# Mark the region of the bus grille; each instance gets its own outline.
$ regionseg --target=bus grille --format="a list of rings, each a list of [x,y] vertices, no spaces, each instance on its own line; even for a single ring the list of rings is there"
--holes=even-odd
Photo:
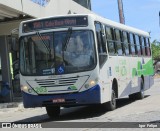
[[[75,84],[78,79],[77,77],[69,77],[71,78],[66,78],[54,79],[50,79],[36,80],[37,84],[42,87],[51,87],[66,86],[71,86]]]

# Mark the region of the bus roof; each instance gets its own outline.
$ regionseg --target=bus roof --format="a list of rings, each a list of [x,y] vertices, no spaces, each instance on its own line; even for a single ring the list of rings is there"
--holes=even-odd
[[[129,26],[113,21],[97,15],[93,14],[69,14],[65,15],[61,15],[46,17],[34,19],[29,20],[21,22],[21,25],[24,25],[22,24],[26,22],[37,21],[47,19],[53,18],[68,17],[83,16],[88,16],[93,19],[95,20],[93,21],[98,21],[106,25],[107,26],[108,26],[119,29],[124,31],[131,32],[135,34],[141,35],[146,37],[150,37],[149,33],[139,29]]]
[[[119,29],[124,31],[131,32],[135,34],[141,35],[146,37],[150,37],[149,33],[139,29],[129,26],[116,22],[102,17],[97,15],[92,15],[92,14],[89,16],[94,17],[94,19],[98,21],[103,23],[104,24],[108,26],[112,26],[111,27]]]

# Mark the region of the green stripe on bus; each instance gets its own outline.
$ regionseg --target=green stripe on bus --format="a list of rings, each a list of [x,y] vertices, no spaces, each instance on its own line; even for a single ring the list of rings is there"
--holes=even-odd
[[[141,61],[138,61],[137,65],[137,69],[135,68],[132,69],[132,77],[144,75],[144,76],[153,75],[154,73],[154,71],[152,59],[150,59],[146,64],[142,64]]]

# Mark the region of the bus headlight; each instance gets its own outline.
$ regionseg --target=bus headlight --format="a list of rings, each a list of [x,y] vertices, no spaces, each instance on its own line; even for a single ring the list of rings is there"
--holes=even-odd
[[[90,81],[89,85],[92,86],[93,86],[97,83],[93,80],[91,81]]]
[[[84,87],[87,89],[88,89],[96,85],[97,82],[95,80],[91,80],[88,84],[87,82]]]
[[[28,88],[29,89],[26,85],[21,85],[21,90],[25,92],[28,92]]]

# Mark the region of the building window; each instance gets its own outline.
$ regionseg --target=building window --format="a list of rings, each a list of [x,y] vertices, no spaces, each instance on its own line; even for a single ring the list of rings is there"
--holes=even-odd
[[[41,6],[45,7],[50,1],[51,0],[30,0],[33,2]]]
[[[91,10],[91,4],[90,0],[72,0],[79,4],[88,9]]]

